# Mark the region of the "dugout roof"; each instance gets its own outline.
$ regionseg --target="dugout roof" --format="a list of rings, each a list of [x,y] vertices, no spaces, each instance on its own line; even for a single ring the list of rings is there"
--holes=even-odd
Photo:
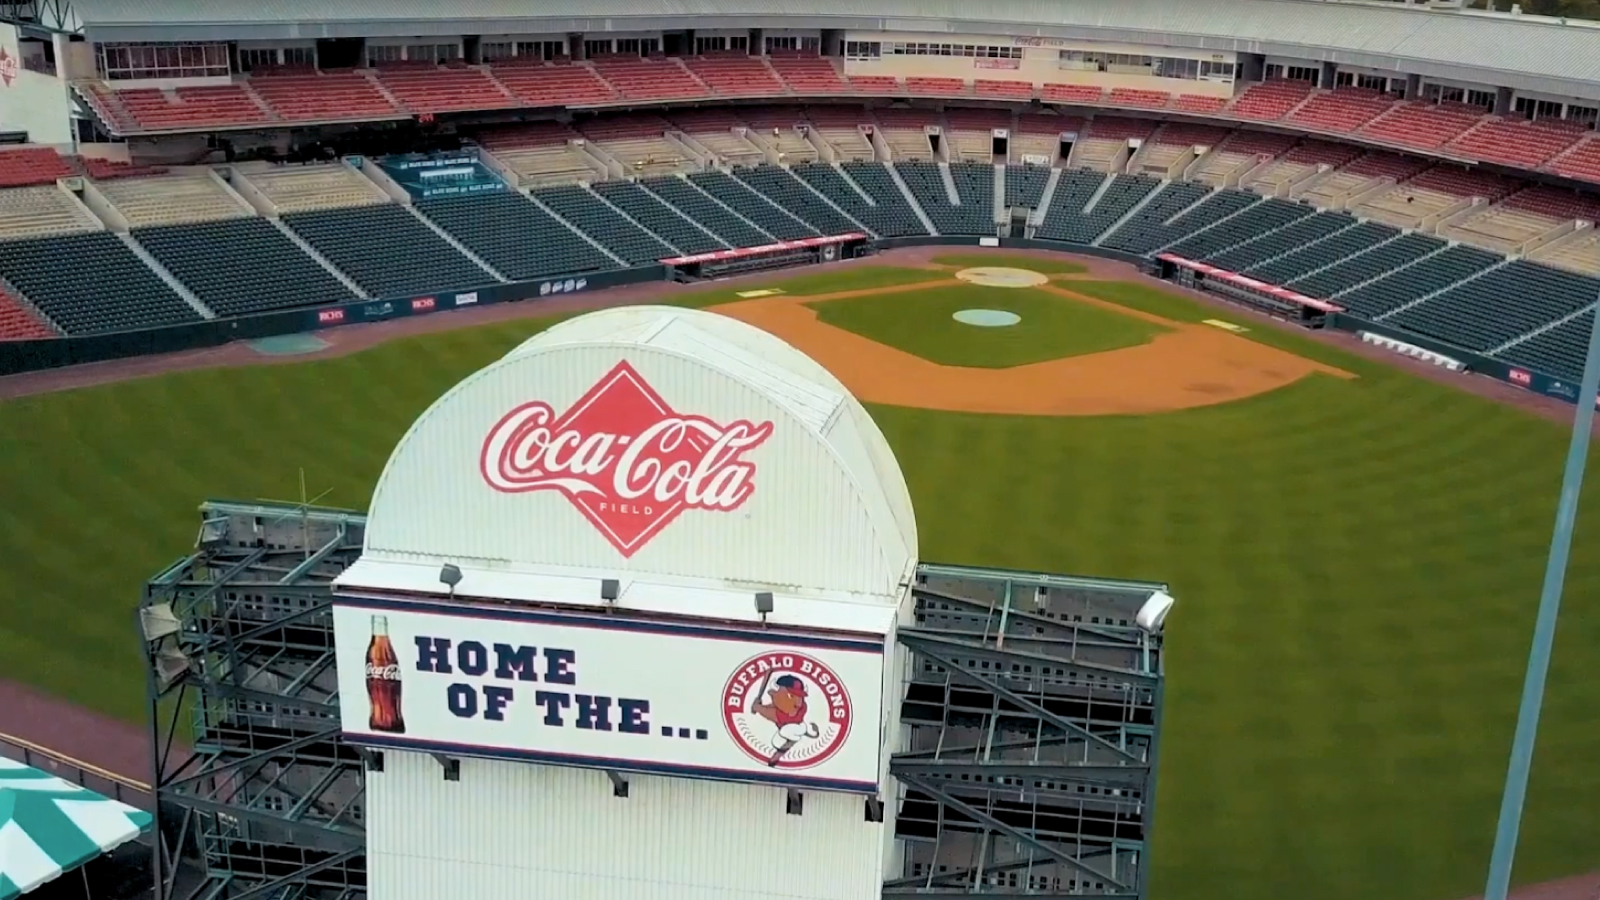
[[[781,0],[680,0],[639,3],[634,0],[464,0],[448,4],[419,0],[75,0],[72,7],[91,41],[175,41],[493,34],[593,33],[701,28],[797,28],[1039,36],[1286,56],[1465,81],[1489,81],[1516,89],[1582,97],[1600,94],[1600,26],[1545,17],[1431,9],[1392,2],[1335,2],[1323,0],[995,0],[978,4],[949,0],[876,0],[866,12],[855,0],[814,0],[798,8]]]

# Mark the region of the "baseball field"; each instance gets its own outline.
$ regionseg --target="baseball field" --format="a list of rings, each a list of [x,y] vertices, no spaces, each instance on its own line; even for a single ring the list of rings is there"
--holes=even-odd
[[[1168,581],[1180,602],[1168,625],[1168,687],[1153,856],[1157,900],[1451,900],[1478,892],[1483,882],[1567,440],[1561,424],[1334,344],[1063,258],[923,255],[669,294],[771,329],[832,368],[871,408],[898,454],[916,503],[924,560]],[[192,548],[202,498],[298,500],[300,470],[323,504],[363,508],[392,446],[413,419],[446,389],[552,321],[531,305],[520,318],[387,340],[360,351],[191,370],[0,400],[0,597],[0,675],[128,721],[143,718],[144,680],[131,614],[145,579]],[[1590,489],[1579,522],[1515,876],[1521,884],[1600,870],[1600,681],[1592,670],[1600,631],[1600,509]]]

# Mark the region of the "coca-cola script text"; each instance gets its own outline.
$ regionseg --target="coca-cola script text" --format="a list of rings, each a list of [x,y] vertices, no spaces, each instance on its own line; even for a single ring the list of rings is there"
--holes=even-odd
[[[625,557],[630,556],[684,510],[729,512],[742,506],[755,490],[756,465],[743,457],[771,436],[773,423],[740,420],[721,425],[703,416],[681,414],[671,409],[628,363],[621,362],[562,415],[544,401],[525,402],[502,417],[484,440],[480,463],[483,477],[490,487],[505,494],[549,490],[563,493]]]

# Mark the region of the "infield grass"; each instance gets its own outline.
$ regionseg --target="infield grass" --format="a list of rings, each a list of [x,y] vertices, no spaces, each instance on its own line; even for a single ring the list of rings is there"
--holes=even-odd
[[[920,290],[813,302],[808,304],[824,322],[943,365],[994,368],[1024,365],[1058,358],[1103,352],[1144,343],[1165,330],[1161,326],[1113,311],[1038,290],[957,284]],[[953,320],[954,313],[972,308],[1014,312],[1022,320],[1014,326],[980,327]]]
[[[1260,324],[1141,287],[1128,301],[1252,324],[1249,336],[1352,370],[1357,381],[1314,378],[1242,402],[1153,417],[1015,418],[874,408],[912,486],[925,560],[1170,581],[1179,602],[1169,622],[1166,705],[1152,856],[1155,900],[1454,900],[1482,889],[1567,437],[1559,426]],[[298,467],[326,504],[363,507],[392,446],[412,420],[441,393],[542,326],[530,319],[401,340],[350,357],[300,364],[184,373],[0,403],[1,673],[130,720],[142,717],[144,688],[132,613],[143,581],[192,548],[202,498],[296,498]],[[1600,511],[1592,488],[1583,498],[1516,869],[1519,884],[1600,868],[1600,680],[1592,673],[1600,630]],[[817,276],[799,282],[814,292],[849,289]],[[836,276],[858,287],[868,266]]]

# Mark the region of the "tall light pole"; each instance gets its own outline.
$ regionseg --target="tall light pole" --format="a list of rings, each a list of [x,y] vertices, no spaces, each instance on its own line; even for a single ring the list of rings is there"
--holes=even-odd
[[[1506,900],[1518,836],[1567,565],[1600,383],[1600,304],[1596,305],[1572,432],[1527,670],[1495,839],[1484,900]]]

